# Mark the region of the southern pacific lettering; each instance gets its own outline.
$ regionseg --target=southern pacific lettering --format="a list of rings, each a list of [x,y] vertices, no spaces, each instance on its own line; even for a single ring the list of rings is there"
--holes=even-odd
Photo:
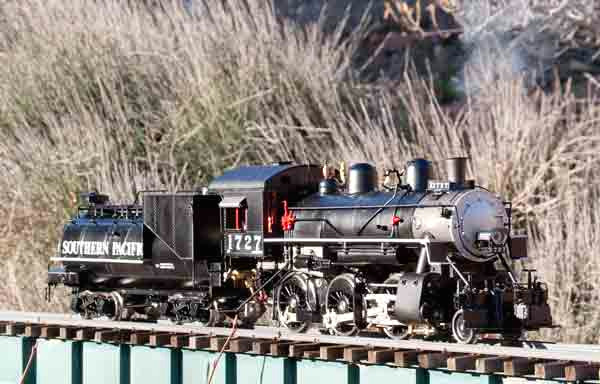
[[[137,242],[113,242],[110,246],[108,242],[88,241],[63,241],[61,250],[62,256],[75,256],[79,255],[88,256],[100,256],[104,257],[113,256],[120,256],[143,257],[143,243]]]

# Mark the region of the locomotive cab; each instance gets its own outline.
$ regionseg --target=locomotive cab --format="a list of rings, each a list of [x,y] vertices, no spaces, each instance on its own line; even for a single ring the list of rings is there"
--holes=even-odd
[[[280,258],[282,251],[281,246],[275,245],[264,246],[264,238],[278,238],[283,236],[283,224],[288,213],[287,209],[288,205],[307,195],[317,191],[320,179],[320,171],[318,167],[309,165],[293,165],[289,163],[276,163],[268,166],[246,166],[227,171],[221,176],[215,178],[208,188],[211,192],[222,196],[222,200],[219,205],[221,212],[221,227],[223,238],[225,256],[236,258]]]

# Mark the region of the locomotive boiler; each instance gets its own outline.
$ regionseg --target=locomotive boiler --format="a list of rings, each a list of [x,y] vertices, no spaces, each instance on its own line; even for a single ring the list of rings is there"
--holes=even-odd
[[[331,179],[321,182],[320,192],[300,201],[293,209],[295,218],[294,238],[339,237],[418,239],[431,239],[439,243],[452,244],[456,251],[456,257],[474,262],[485,262],[495,257],[497,250],[493,246],[502,247],[506,244],[509,221],[507,208],[498,197],[481,189],[475,189],[472,183],[464,180],[464,159],[457,158],[448,160],[450,177],[448,182],[428,184],[429,166],[426,160],[420,159],[407,163],[407,181],[406,185],[386,186],[390,191],[376,191],[377,174],[374,168],[367,164],[358,164],[350,168],[348,193],[340,193],[334,186]],[[389,260],[392,264],[405,261],[404,256],[386,251],[397,250],[398,246],[382,250],[380,246],[337,252],[339,260],[385,263]],[[420,269],[425,266],[424,259]]]
[[[466,158],[447,159],[447,181],[430,181],[431,163],[424,159],[410,160],[402,170],[387,170],[381,188],[375,167],[365,163],[354,164],[346,171],[287,163],[241,167],[224,172],[201,191],[170,193],[144,191],[141,205],[111,205],[103,194],[88,194],[77,215],[65,228],[55,261],[61,264],[49,270],[49,285],[61,283],[73,288],[72,310],[89,317],[104,316],[120,319],[167,317],[179,321],[194,321],[209,325],[235,321],[251,327],[272,306],[272,323],[301,333],[312,326],[334,334],[351,335],[365,330],[378,331],[392,338],[423,337],[452,337],[459,342],[472,343],[483,333],[517,338],[522,332],[552,325],[545,285],[530,275],[526,283],[520,283],[511,267],[512,261],[526,257],[526,238],[511,233],[511,204],[465,178]]]

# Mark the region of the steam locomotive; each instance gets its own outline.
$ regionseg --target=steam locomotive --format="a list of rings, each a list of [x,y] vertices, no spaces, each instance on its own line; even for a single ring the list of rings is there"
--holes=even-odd
[[[237,321],[240,326],[251,326],[261,318],[299,333],[313,326],[336,335],[352,335],[368,329],[398,339],[413,337],[453,339],[462,343],[475,343],[483,333],[517,338],[523,331],[552,326],[546,286],[527,269],[527,282],[521,283],[511,268],[511,261],[526,258],[526,237],[511,234],[511,205],[465,178],[466,158],[447,159],[447,181],[430,181],[431,163],[424,159],[410,160],[402,170],[388,170],[380,191],[376,169],[367,163],[356,163],[347,170],[287,163],[240,167],[225,172],[201,190],[171,193],[156,191],[143,191],[141,204],[115,205],[104,195],[95,192],[83,194],[77,213],[66,226],[48,274],[49,289],[59,284],[72,288],[71,310],[87,318],[105,317],[118,320],[153,320],[165,318],[178,322],[194,322],[209,326]],[[270,307],[272,316],[264,315]]]

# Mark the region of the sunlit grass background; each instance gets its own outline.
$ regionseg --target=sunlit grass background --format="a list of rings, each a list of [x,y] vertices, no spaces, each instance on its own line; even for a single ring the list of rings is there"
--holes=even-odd
[[[439,83],[411,68],[398,68],[393,80],[361,60],[369,22],[330,30],[319,23],[296,25],[293,20],[278,18],[268,0],[247,0],[248,7],[234,7],[230,1],[213,1],[208,9],[197,4],[193,11],[170,3],[158,8],[118,1],[21,0],[0,3],[0,233],[0,308],[27,310],[66,310],[68,301],[63,291],[50,304],[44,301],[45,274],[49,258],[55,251],[63,223],[75,209],[73,199],[80,190],[98,189],[118,201],[132,201],[136,191],[147,188],[177,189],[199,187],[228,166],[288,159],[304,162],[370,161],[380,168],[402,165],[415,155],[432,159],[440,177],[444,177],[443,158],[458,154],[469,155],[469,176],[482,185],[512,200],[518,218],[517,225],[530,234],[530,263],[548,283],[555,321],[563,327],[542,335],[564,341],[595,342],[600,326],[600,109],[593,80],[588,87],[562,80],[544,91],[531,86],[532,71],[514,71],[520,50],[544,48],[541,62],[559,57],[564,25],[554,23],[562,9],[551,18],[529,1],[496,2],[481,9],[461,8],[457,14],[465,28],[464,38],[471,48],[450,86],[460,96],[442,104]],[[526,34],[518,45],[505,44],[499,36],[517,26]]]

